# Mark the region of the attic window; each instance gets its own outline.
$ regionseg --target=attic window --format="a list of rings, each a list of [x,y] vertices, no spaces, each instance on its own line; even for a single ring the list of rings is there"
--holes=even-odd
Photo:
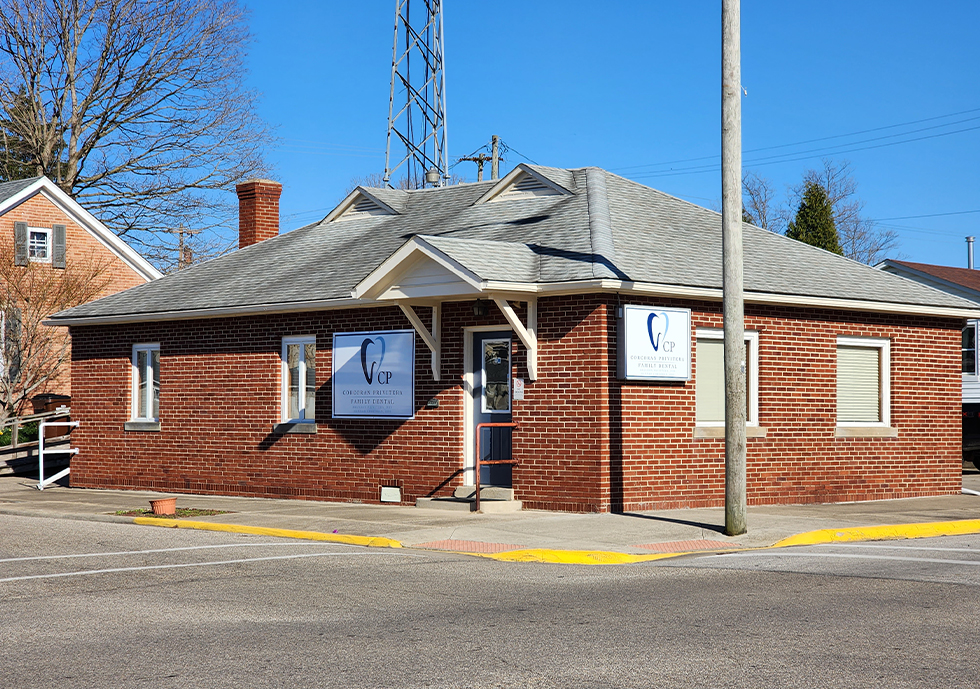
[[[389,211],[381,206],[372,199],[362,195],[345,211],[335,220],[344,220],[359,219],[367,217],[383,215],[391,215]]]
[[[525,174],[520,177],[507,189],[498,195],[494,200],[506,200],[524,198],[529,198],[543,196],[554,196],[561,195],[560,191],[554,187],[549,185],[532,175]]]

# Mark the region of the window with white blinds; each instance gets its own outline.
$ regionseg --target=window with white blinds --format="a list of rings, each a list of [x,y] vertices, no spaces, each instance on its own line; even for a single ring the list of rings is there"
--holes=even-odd
[[[888,344],[886,340],[840,337],[837,344],[837,425],[887,425],[889,418]]]
[[[695,383],[696,405],[696,421],[698,425],[709,426],[724,426],[725,417],[724,362],[724,349],[723,330],[698,329],[696,344],[696,368]],[[757,350],[758,332],[746,332],[746,337],[742,360],[745,366],[746,380],[746,404],[747,424],[757,424],[757,398],[756,371],[758,364]]]

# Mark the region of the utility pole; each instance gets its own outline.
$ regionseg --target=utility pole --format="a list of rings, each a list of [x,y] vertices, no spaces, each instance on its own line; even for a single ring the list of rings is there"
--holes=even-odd
[[[499,178],[499,163],[500,159],[499,152],[499,136],[495,135],[492,135],[491,170],[491,179],[495,180]]]
[[[395,24],[389,106],[384,182],[391,186],[391,178],[400,168],[407,177],[411,188],[422,188],[427,176],[437,177],[439,186],[448,183],[449,173],[447,148],[443,18],[442,0],[416,0],[414,13],[411,0],[396,0]],[[392,144],[397,148],[393,156]]]
[[[740,0],[722,0],[722,201],[724,357],[725,385],[725,533],[730,536],[746,533],[746,391],[744,363],[744,331],[741,156]]]
[[[185,236],[189,236],[193,237],[199,231],[194,231],[188,230],[185,226],[181,225],[178,230],[177,265],[177,269],[181,270],[193,264],[193,248],[185,241]]]
[[[505,160],[500,157],[500,140],[498,135],[492,135],[491,144],[491,155],[489,156],[482,152],[469,156],[459,158],[459,161],[465,161],[476,162],[478,169],[478,173],[477,182],[483,181],[483,169],[486,162],[491,161],[491,179],[495,180],[499,178],[499,164]]]
[[[483,169],[485,163],[491,160],[491,157],[481,152],[475,156],[462,157],[458,161],[468,161],[477,163],[478,170],[477,181],[479,182],[483,181]]]

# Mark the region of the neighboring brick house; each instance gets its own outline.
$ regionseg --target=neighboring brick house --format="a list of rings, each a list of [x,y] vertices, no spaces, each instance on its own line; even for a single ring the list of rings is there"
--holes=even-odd
[[[963,457],[977,464],[980,460],[980,360],[978,356],[978,319],[969,319],[962,330],[962,368],[963,442]],[[888,259],[875,266],[879,269],[930,286],[976,303],[980,306],[980,272],[971,267],[963,268]],[[972,267],[972,244],[969,263]]]
[[[514,421],[513,467],[484,467],[483,482],[511,488],[524,507],[595,512],[720,505],[724,503],[724,453],[721,366],[721,216],[596,168],[567,170],[521,164],[501,180],[415,191],[357,188],[321,222],[278,236],[278,184],[258,180],[239,187],[242,248],[237,252],[52,317],[72,331],[78,454],[71,464],[73,486],[372,502],[446,496],[473,484],[477,423]],[[746,224],[744,232],[748,410],[747,491],[749,504],[848,501],[959,493],[961,486],[959,419],[960,335],[964,320],[980,315],[972,303]],[[505,435],[492,441],[489,458],[509,454]]]
[[[162,274],[51,181],[43,177],[0,183],[0,249],[5,261],[13,261],[13,266],[67,273],[74,264],[102,265],[105,284],[98,296],[111,294],[159,278]],[[59,369],[58,376],[36,392],[71,394],[70,361]]]

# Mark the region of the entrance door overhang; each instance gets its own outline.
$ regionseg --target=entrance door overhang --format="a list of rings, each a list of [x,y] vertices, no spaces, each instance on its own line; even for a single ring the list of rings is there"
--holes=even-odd
[[[370,274],[354,287],[351,295],[357,299],[393,303],[399,307],[431,352],[433,380],[441,380],[441,306],[444,302],[484,299],[494,302],[527,352],[528,376],[533,382],[537,377],[537,302],[533,292],[537,285],[511,285],[528,290],[500,292],[491,288],[486,280],[422,238],[417,236],[409,240]],[[523,323],[512,305],[513,301],[527,302],[527,320]],[[431,329],[426,327],[417,309],[431,307]]]

